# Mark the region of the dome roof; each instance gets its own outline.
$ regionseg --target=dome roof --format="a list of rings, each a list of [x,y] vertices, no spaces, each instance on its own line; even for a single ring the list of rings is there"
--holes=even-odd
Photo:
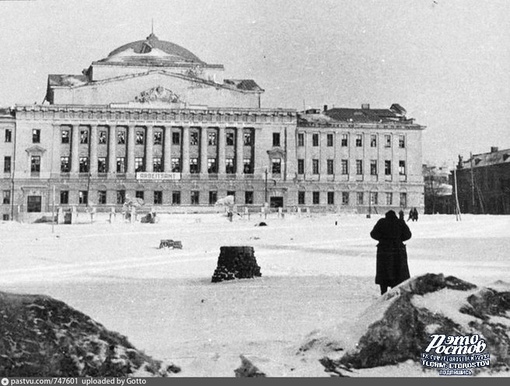
[[[176,62],[184,62],[200,64],[206,64],[195,55],[188,50],[176,44],[166,41],[160,40],[152,32],[146,39],[129,43],[117,48],[111,52],[105,60],[106,61],[114,61],[120,56],[132,59],[136,57],[157,57],[162,60]]]

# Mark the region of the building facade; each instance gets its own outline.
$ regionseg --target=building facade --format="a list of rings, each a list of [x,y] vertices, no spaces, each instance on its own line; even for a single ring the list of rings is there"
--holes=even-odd
[[[490,152],[479,154],[471,154],[468,160],[464,160],[460,156],[456,171],[456,177],[453,181],[454,187],[457,183],[457,193],[458,201],[461,213],[484,214],[510,214],[510,149],[500,150],[496,147],[492,147]]]
[[[227,195],[234,195],[238,205],[259,207],[267,202],[274,207],[306,207],[364,212],[372,210],[423,205],[423,179],[421,173],[421,134],[423,127],[406,118],[402,106],[394,105],[389,109],[338,109],[298,112],[293,109],[261,108],[261,96],[264,91],[252,79],[225,79],[222,65],[206,63],[184,48],[162,40],[151,34],[147,39],[130,43],[116,49],[104,59],[94,62],[80,75],[49,75],[45,103],[38,105],[20,105],[0,111],[2,179],[1,184],[3,195],[2,214],[4,219],[17,218],[20,214],[50,212],[53,206],[86,208],[93,205],[99,211],[122,205],[128,197],[139,197],[152,207],[163,209],[170,206],[208,206]]]

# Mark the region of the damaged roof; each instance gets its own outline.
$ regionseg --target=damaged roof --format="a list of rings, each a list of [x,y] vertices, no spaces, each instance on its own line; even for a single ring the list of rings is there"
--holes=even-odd
[[[389,109],[372,109],[367,105],[360,108],[335,108],[327,109],[326,105],[324,110],[314,109],[309,109],[299,114],[300,121],[304,124],[310,123],[319,124],[337,123],[341,122],[358,123],[376,123],[397,122],[407,124],[412,124],[415,120],[405,118],[406,110],[401,106],[397,104],[393,104]]]
[[[510,163],[510,148],[505,150],[499,150],[493,151],[486,153],[473,155],[473,167],[482,167],[506,163]],[[471,160],[469,159],[466,161],[462,161],[462,168],[471,168]]]
[[[54,74],[50,74],[48,77],[48,85],[51,87],[75,87],[85,85],[91,82],[90,81],[87,75]],[[224,85],[230,88],[242,91],[258,91],[263,92],[264,90],[260,87],[257,84],[254,80],[250,79],[242,79],[238,80],[230,79],[224,79]]]
[[[239,80],[233,79],[226,79],[225,78],[224,83],[228,85],[232,85],[236,88],[240,90],[249,91],[264,91],[263,89],[259,87],[255,81],[251,79],[243,79]]]
[[[323,113],[336,121],[355,122],[367,123],[372,122],[378,123],[398,120],[401,116],[397,114],[393,111],[389,109],[365,109],[343,108],[333,108]]]
[[[49,86],[56,87],[67,87],[80,86],[89,83],[89,78],[85,75],[79,75],[57,74],[50,74],[48,77],[48,82]]]

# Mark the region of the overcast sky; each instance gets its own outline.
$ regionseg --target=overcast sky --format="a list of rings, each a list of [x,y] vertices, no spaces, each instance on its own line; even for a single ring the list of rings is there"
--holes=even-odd
[[[112,50],[128,42],[145,39],[150,33],[153,18],[155,34],[162,40],[167,40],[187,48],[205,62],[225,65],[225,77],[254,79],[266,91],[262,98],[263,107],[353,107],[368,103],[374,108],[388,108],[393,103],[400,103],[417,122],[426,126],[423,144],[423,160],[452,167],[458,156],[488,152],[491,146],[510,149],[510,1],[506,0],[226,0],[56,0],[10,1],[0,0],[0,46],[3,50],[0,65],[0,106],[43,102],[48,74],[78,74],[93,61],[106,57]]]

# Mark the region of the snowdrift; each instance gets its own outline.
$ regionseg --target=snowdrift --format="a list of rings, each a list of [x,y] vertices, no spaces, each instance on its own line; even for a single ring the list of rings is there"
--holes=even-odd
[[[312,333],[300,349],[301,354],[313,350],[326,354],[320,360],[326,371],[340,375],[348,375],[351,370],[393,365],[411,360],[418,363],[433,334],[441,334],[459,336],[477,334],[485,339],[487,346],[486,352],[490,355],[490,367],[477,369],[474,371],[509,371],[510,364],[510,284],[499,281],[489,286],[481,288],[452,276],[445,277],[441,274],[426,274],[408,280],[385,294],[365,310],[356,321],[347,325],[337,326],[327,331],[320,331]]]
[[[22,295],[0,292],[0,363],[0,375],[10,377],[64,377],[68,376],[121,377],[129,376],[164,377],[181,370],[172,364],[165,365],[160,361],[155,360],[133,347],[124,336],[108,330],[84,314],[51,297],[39,295]]]

